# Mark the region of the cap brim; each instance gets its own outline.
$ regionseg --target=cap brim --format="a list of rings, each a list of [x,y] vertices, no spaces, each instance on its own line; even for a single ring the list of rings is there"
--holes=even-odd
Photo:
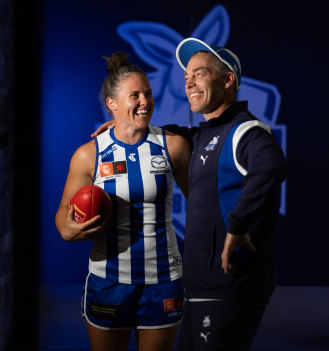
[[[192,38],[188,38],[184,40],[177,46],[176,53],[176,57],[178,62],[183,69],[186,70],[187,65],[189,61],[195,52],[202,50],[210,52],[217,56],[216,52],[209,46],[205,43],[198,39]]]
[[[235,54],[226,48],[216,47],[221,50],[221,54],[219,54],[218,50],[216,51],[211,47],[202,41],[198,39],[194,38],[187,38],[180,43],[177,47],[176,52],[176,56],[177,60],[181,67],[185,70],[187,69],[187,65],[191,58],[196,52],[201,50],[209,52],[215,55],[218,59],[226,64],[235,74],[237,90],[241,89],[240,88],[241,82],[241,69],[240,65],[239,60]]]

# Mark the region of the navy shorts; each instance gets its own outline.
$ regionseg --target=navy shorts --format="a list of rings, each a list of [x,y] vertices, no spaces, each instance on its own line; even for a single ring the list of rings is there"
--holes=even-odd
[[[170,327],[178,324],[182,318],[183,304],[183,293],[182,278],[169,282],[150,285],[136,284],[123,284],[99,277],[91,273],[88,273],[83,291],[82,304],[82,315],[88,323],[98,328],[106,330],[115,329],[129,329],[133,328],[142,329],[157,329]]]

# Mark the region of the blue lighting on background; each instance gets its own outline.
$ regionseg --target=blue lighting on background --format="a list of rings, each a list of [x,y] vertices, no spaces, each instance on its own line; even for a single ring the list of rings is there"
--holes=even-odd
[[[141,62],[150,68],[148,74],[156,102],[152,123],[159,126],[172,123],[183,125],[196,125],[203,120],[203,116],[191,114],[184,90],[184,82],[182,70],[176,61],[175,52],[177,44],[183,39],[182,35],[163,23],[139,21],[129,21],[120,23],[117,27],[110,23],[106,14],[96,9],[81,5],[78,9],[67,11],[60,11],[61,6],[54,6],[50,1],[45,14],[43,49],[42,127],[41,172],[42,212],[41,217],[42,253],[41,279],[42,283],[81,283],[86,273],[91,242],[81,242],[72,244],[64,242],[55,228],[54,219],[64,186],[72,154],[80,145],[90,140],[90,134],[98,124],[102,123],[108,118],[98,100],[99,91],[105,74],[105,62],[101,56],[111,55],[112,51],[125,50],[123,40],[129,44]],[[281,102],[281,97],[277,87],[271,84],[243,76],[241,89],[238,96],[238,100],[249,100],[249,109],[258,117],[269,124],[283,149],[286,153],[286,126],[276,124]],[[198,38],[210,44],[225,46],[230,33],[230,19],[224,6],[215,6],[196,27],[189,36]],[[173,219],[181,245],[184,233],[185,199],[176,185],[174,192]],[[285,214],[286,188],[284,183],[282,190],[281,214]],[[71,14],[76,11],[85,21],[83,26],[77,24]],[[64,7],[74,6],[67,3]]]

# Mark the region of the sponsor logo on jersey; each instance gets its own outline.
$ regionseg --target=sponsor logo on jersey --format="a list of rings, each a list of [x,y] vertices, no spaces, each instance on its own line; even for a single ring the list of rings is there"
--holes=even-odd
[[[154,155],[151,159],[151,165],[154,170],[151,170],[150,173],[153,174],[169,173],[169,164],[167,158],[163,156],[159,155],[155,156]]]
[[[101,163],[99,164],[100,172],[101,177],[111,178],[122,175],[123,174],[127,174],[127,161],[113,161],[115,162],[111,162]]]
[[[114,146],[109,149],[104,150],[101,154],[102,161],[103,160],[105,160],[107,156],[108,156],[114,152],[114,151],[118,149],[116,148],[118,147]]]
[[[169,260],[170,266],[177,266],[182,264],[182,261],[181,256],[174,256],[176,257],[171,257]]]
[[[136,162],[136,160],[135,155],[137,154],[133,153],[130,153],[128,157],[132,162]]]
[[[183,300],[180,298],[170,298],[172,299],[167,299],[163,300],[164,310],[165,311],[173,311],[181,309],[183,304]]]
[[[201,161],[202,159],[203,165],[204,167],[206,160],[208,157],[207,155],[204,159],[204,157],[202,154],[200,157]]]
[[[208,334],[209,336],[210,332],[207,332],[205,335],[202,331],[200,334],[200,337],[204,338],[205,342],[207,342]]]

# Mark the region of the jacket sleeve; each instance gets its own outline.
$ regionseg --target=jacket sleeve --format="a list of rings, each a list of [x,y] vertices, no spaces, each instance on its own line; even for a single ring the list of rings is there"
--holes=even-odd
[[[197,127],[190,127],[192,128],[186,127],[182,127],[175,124],[170,124],[172,125],[167,125],[163,126],[163,128],[175,134],[181,135],[183,137],[189,142],[193,150],[193,136],[198,132],[199,128]]]
[[[279,193],[282,183],[286,177],[288,172],[288,166],[282,150],[277,143],[274,137],[262,128],[256,127],[248,131],[240,140],[237,146],[236,153],[236,158],[239,164],[243,166],[247,172],[243,179],[241,195],[238,199],[236,206],[228,215],[228,232],[235,235],[242,235],[249,231],[253,222],[257,221],[257,217],[261,216],[266,212],[274,211],[278,212],[278,208],[273,207],[274,202],[279,202],[275,198],[275,194]]]

